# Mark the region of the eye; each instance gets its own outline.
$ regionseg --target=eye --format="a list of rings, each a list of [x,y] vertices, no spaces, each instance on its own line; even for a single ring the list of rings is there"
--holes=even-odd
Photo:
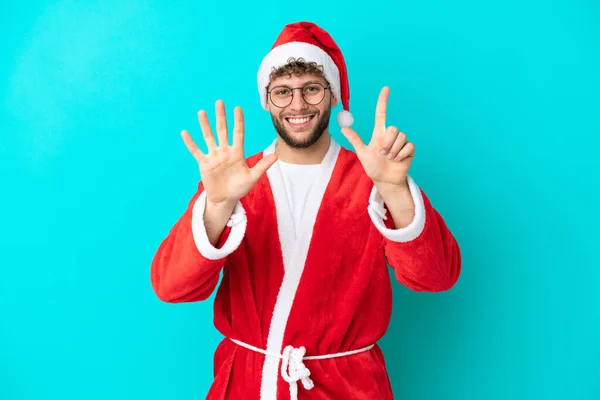
[[[290,89],[288,88],[277,88],[273,90],[273,94],[274,94],[277,96],[288,96],[290,93]]]
[[[304,90],[305,90],[306,93],[310,93],[312,94],[317,93],[321,90],[321,86],[314,84],[316,85],[310,85],[306,86]]]

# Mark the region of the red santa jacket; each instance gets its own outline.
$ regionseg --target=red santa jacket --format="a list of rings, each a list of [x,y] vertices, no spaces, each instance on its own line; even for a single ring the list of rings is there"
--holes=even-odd
[[[246,196],[239,201],[216,247],[212,246],[207,237],[203,219],[206,196],[201,182],[183,214],[160,244],[151,264],[151,283],[159,299],[172,303],[201,301],[207,299],[216,288],[221,272],[224,276],[215,294],[214,321],[216,329],[226,337],[217,347],[214,358],[214,381],[209,390],[208,399],[316,399],[393,399],[383,354],[377,343],[387,330],[392,310],[392,292],[388,263],[397,281],[416,291],[444,291],[456,284],[461,268],[461,254],[457,242],[442,218],[412,178],[408,176],[409,186],[416,207],[414,221],[407,227],[396,229],[382,199],[354,153],[332,140],[321,166],[322,171],[314,185],[301,227],[295,228],[278,164],[274,164]],[[267,149],[248,158],[248,164],[251,168],[264,156],[275,151],[275,141]],[[311,356],[331,355],[362,349],[356,354],[311,360]],[[298,358],[298,348],[302,352],[292,368],[286,357]],[[310,377],[300,380],[289,376],[303,374]],[[294,351],[282,354],[287,348]]]

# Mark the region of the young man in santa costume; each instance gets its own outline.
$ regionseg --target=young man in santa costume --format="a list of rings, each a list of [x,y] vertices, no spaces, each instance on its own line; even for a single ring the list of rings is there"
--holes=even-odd
[[[374,128],[369,144],[365,144],[351,128],[348,79],[342,53],[328,33],[313,23],[303,22],[286,25],[258,70],[258,89],[263,107],[270,113],[278,136],[265,150],[246,158],[243,151],[244,123],[241,109],[236,106],[231,144],[222,100],[216,103],[216,139],[204,111],[199,111],[199,120],[208,152],[201,152],[186,130],[182,132],[184,142],[199,164],[201,181],[187,208],[160,245],[151,265],[151,283],[160,300],[173,303],[203,301],[212,294],[222,273],[214,304],[214,325],[225,337],[214,352],[214,381],[207,399],[393,399],[382,350],[376,343],[387,331],[392,309],[392,291],[388,262],[397,280],[412,290],[433,292],[451,289],[459,277],[461,262],[459,246],[442,218],[408,173],[416,149],[395,126],[387,126],[386,110],[389,88],[383,87],[375,109]],[[341,147],[328,132],[330,109],[341,101],[343,108],[337,120],[355,152]]]

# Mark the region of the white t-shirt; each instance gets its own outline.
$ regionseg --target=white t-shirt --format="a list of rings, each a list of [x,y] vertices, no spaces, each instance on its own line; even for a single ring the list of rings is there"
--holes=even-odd
[[[298,229],[301,225],[300,221],[303,219],[303,215],[309,196],[310,191],[315,182],[317,177],[320,172],[322,165],[318,164],[302,165],[304,164],[291,164],[278,160],[281,171],[284,184],[288,199],[290,203],[289,206],[292,213],[296,230],[296,234],[298,234]]]

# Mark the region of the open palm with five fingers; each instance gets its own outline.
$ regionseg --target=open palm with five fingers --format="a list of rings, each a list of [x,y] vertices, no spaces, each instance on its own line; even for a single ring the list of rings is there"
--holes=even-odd
[[[356,154],[368,176],[373,180],[376,185],[389,186],[408,186],[407,175],[415,153],[415,147],[413,143],[407,141],[406,135],[394,126],[386,127],[387,102],[389,97],[389,87],[384,87],[380,93],[376,108],[375,124],[370,143],[366,146],[355,131],[346,127],[342,128],[342,132],[356,150]]]
[[[223,101],[219,100],[215,103],[216,115],[216,129],[218,137],[218,143],[216,141],[205,111],[201,109],[198,114],[199,122],[208,151],[205,155],[195,143],[187,130],[181,132],[182,139],[190,152],[198,162],[201,176],[208,202],[216,205],[221,204],[231,204],[236,202],[246,195],[258,181],[261,177],[278,158],[274,153],[262,159],[252,168],[248,166],[244,153],[244,118],[240,106],[234,109],[233,143],[230,147],[225,108]]]

